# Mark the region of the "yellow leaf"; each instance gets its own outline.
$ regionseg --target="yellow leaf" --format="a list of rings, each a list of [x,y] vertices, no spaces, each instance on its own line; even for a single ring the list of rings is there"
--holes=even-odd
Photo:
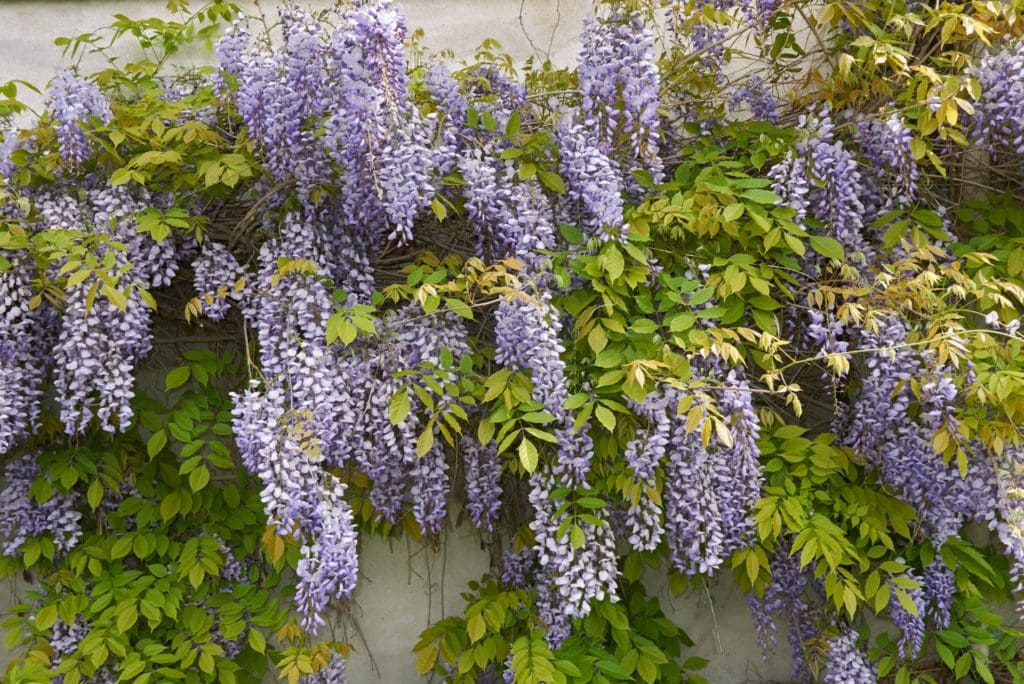
[[[417,652],[416,659],[416,668],[419,675],[425,675],[431,671],[437,659],[438,651],[436,645],[430,645],[422,650]]]

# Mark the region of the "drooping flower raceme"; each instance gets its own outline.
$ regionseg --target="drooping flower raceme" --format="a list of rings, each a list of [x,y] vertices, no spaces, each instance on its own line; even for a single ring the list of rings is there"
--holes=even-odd
[[[1013,43],[1002,46],[999,50],[986,54],[969,73],[978,80],[981,96],[974,105],[973,122],[973,138],[988,150],[1019,155],[1024,155],[1024,41],[1018,40]]]
[[[531,478],[530,502],[536,512],[530,527],[534,532],[541,576],[538,580],[538,608],[541,619],[549,626],[545,637],[555,649],[568,634],[569,620],[584,617],[590,613],[592,601],[606,600],[617,601],[616,587],[618,574],[614,538],[606,522],[599,526],[579,518],[575,523],[583,538],[582,544],[574,550],[569,531],[558,533],[566,514],[556,515],[558,504],[549,496],[558,483],[555,477],[538,471]]]
[[[923,644],[926,628],[924,620],[926,613],[927,605],[925,592],[921,586],[910,588],[900,587],[894,583],[890,583],[890,591],[903,591],[914,605],[915,611],[910,611],[904,606],[902,601],[891,600],[889,604],[889,613],[893,623],[900,631],[898,642],[898,650],[900,658],[913,660],[917,657]],[[901,577],[920,583],[920,579],[913,572],[908,570]]]
[[[963,523],[970,520],[985,521],[993,516],[997,500],[995,474],[981,460],[970,463],[966,476],[962,478],[955,463],[945,464],[942,454],[935,454],[932,444],[937,430],[944,429],[952,435],[957,433],[954,414],[958,399],[958,392],[950,377],[942,374],[942,369],[930,368],[926,357],[906,345],[908,330],[902,322],[891,318],[880,322],[878,333],[867,333],[859,343],[863,348],[884,350],[868,354],[860,392],[852,398],[849,422],[838,427],[845,442],[866,457],[879,471],[882,479],[894,489],[899,497],[914,506],[925,533],[937,544],[958,533]],[[921,381],[920,398],[915,397],[910,385],[912,377]],[[912,416],[915,400],[921,408],[916,421]]]
[[[96,117],[105,125],[109,122],[112,115],[109,101],[96,85],[66,70],[61,70],[50,85],[48,106],[54,118],[61,159],[70,166],[78,166],[91,155],[92,149],[83,126],[90,117]]]
[[[33,310],[28,306],[34,294],[31,285],[34,267],[31,260],[11,254],[3,255],[9,262],[8,268],[0,272],[0,453],[5,453],[34,429],[39,416],[43,375],[47,365],[43,327],[46,323],[45,310]]]
[[[431,123],[423,118],[409,101],[403,44],[407,29],[404,14],[389,0],[376,0],[354,6],[346,12],[332,38],[330,64],[337,100],[326,124],[328,145],[332,158],[343,167],[342,188],[348,225],[361,232],[368,244],[377,244],[382,238],[411,240],[412,220],[428,204],[434,193],[429,171],[435,167],[434,152],[429,143]]]
[[[584,26],[583,41],[577,73],[583,96],[582,109],[585,117],[595,125],[602,152],[609,156],[617,149],[620,135],[629,141],[629,156],[618,160],[625,187],[635,192],[636,184],[632,177],[633,170],[645,170],[656,183],[661,181],[663,166],[659,153],[661,136],[658,112],[660,80],[654,48],[654,35],[639,12],[614,10],[607,17],[587,19]]]
[[[754,75],[745,80],[742,84],[734,88],[730,94],[728,103],[730,108],[735,110],[746,104],[752,119],[767,121],[777,123],[779,119],[778,101],[769,89],[769,85],[759,75]]]
[[[239,294],[234,287],[243,274],[242,267],[224,245],[216,242],[209,241],[203,244],[199,257],[193,262],[194,286],[204,315],[213,320],[222,320],[228,312],[230,300],[237,299]]]
[[[476,440],[467,436],[460,441],[465,467],[467,509],[475,526],[482,530],[491,532],[499,514],[501,503],[501,491],[500,480],[502,472],[501,461],[497,454],[497,446],[493,441],[483,446]]]
[[[866,654],[857,647],[857,633],[848,627],[847,631],[828,640],[829,650],[825,673],[821,680],[827,684],[873,684],[879,680],[875,665],[869,661]]]
[[[721,379],[726,389],[721,392],[719,403],[731,435],[731,443],[711,443],[706,447],[702,444],[700,426],[691,432],[686,430],[686,416],[679,416],[674,421],[666,460],[664,501],[666,522],[665,528],[671,559],[679,571],[690,575],[710,573],[718,569],[733,552],[750,544],[754,530],[751,512],[760,495],[763,477],[758,459],[760,452],[756,444],[759,428],[758,419],[752,408],[751,393],[741,372],[732,369]]]
[[[82,534],[81,515],[76,509],[76,497],[55,492],[42,504],[30,495],[31,486],[41,474],[35,455],[27,454],[8,463],[4,471],[4,486],[0,494],[0,554],[16,558],[23,543],[30,537],[53,535],[55,545],[58,552],[65,553],[74,548]]]
[[[895,112],[884,121],[873,120],[862,122],[858,125],[858,139],[865,156],[876,173],[866,174],[865,181],[878,183],[883,189],[883,202],[871,212],[879,215],[895,206],[907,206],[917,199],[917,186],[920,174],[911,146],[912,133]]]
[[[835,138],[831,113],[827,110],[807,116],[801,116],[799,126],[804,132],[805,138],[797,143],[794,152],[789,152],[784,160],[769,170],[768,175],[774,182],[773,189],[785,203],[797,211],[796,221],[801,222],[809,216],[823,223],[825,231],[842,245],[847,256],[855,263],[862,265],[872,261],[874,250],[864,235],[865,209],[863,202],[865,192],[858,162],[842,141]]]
[[[330,600],[350,596],[358,578],[357,537],[351,509],[342,496],[346,487],[332,475],[326,475],[326,481],[317,485],[319,502],[312,520],[313,526],[310,542],[302,547],[302,556],[295,571],[299,579],[296,591],[296,602],[303,617],[303,628],[314,634],[324,623],[323,615]]]
[[[348,680],[345,674],[345,659],[341,654],[336,652],[331,654],[329,661],[323,668],[312,674],[306,675],[300,678],[301,684],[347,684]]]
[[[596,127],[593,121],[584,121],[580,123],[564,123],[557,129],[560,158],[560,171],[566,185],[566,193],[562,206],[568,220],[581,228],[586,235],[599,237],[604,240],[623,237],[626,228],[624,224],[621,174],[614,161],[601,151],[600,141],[596,137]]]
[[[926,614],[932,621],[936,629],[942,630],[948,628],[950,621],[950,613],[956,588],[954,573],[940,558],[936,558],[933,563],[925,568],[921,579],[922,583],[923,598],[926,605]]]

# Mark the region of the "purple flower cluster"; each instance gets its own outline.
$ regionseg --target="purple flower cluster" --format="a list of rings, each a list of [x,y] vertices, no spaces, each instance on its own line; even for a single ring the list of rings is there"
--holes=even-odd
[[[363,227],[367,239],[372,245],[382,238],[410,240],[413,221],[418,212],[428,205],[434,193],[430,173],[435,165],[434,152],[430,144],[431,122],[420,115],[409,100],[403,46],[407,29],[405,17],[390,0],[377,0],[356,5],[347,11],[332,38],[330,69],[337,99],[326,122],[328,145],[332,157],[343,167],[342,189],[349,226]]]
[[[505,553],[503,557],[502,574],[501,578],[503,583],[516,588],[525,588],[528,583],[528,578],[533,573],[537,559],[536,547],[530,546],[525,546],[520,551],[510,550]]]
[[[54,350],[54,380],[61,409],[61,417],[68,435],[82,433],[95,418],[103,429],[111,432],[126,429],[132,418],[131,401],[134,395],[134,372],[137,364],[151,349],[150,323],[152,312],[138,290],[169,285],[178,269],[177,248],[172,240],[156,241],[148,234],[137,230],[135,215],[154,201],[147,193],[134,194],[124,187],[88,188],[86,201],[79,205],[68,195],[61,199],[50,197],[43,201],[46,228],[59,229],[72,220],[78,222],[74,227],[95,237],[94,253],[99,263],[114,263],[106,272],[95,271],[83,281],[68,287]],[[125,298],[120,306],[103,289],[118,289]]]
[[[309,120],[323,115],[328,47],[322,28],[310,15],[297,7],[281,8],[282,45],[276,49],[251,45],[248,27],[239,22],[218,42],[217,53],[222,69],[234,79],[237,88],[234,92],[237,110],[251,139],[257,143],[267,167],[275,181],[282,182],[294,179],[300,196],[307,200],[314,186],[330,181],[330,172],[325,149],[306,124]],[[222,88],[227,86],[221,78]]]
[[[858,123],[858,141],[865,156],[875,172],[864,179],[868,183],[877,183],[885,187],[882,193],[883,201],[879,206],[873,208],[872,214],[880,214],[896,206],[905,206],[913,203],[917,197],[917,188],[920,172],[911,147],[912,134],[897,114],[893,113],[886,121],[871,120]]]
[[[994,462],[998,481],[998,491],[996,505],[1000,519],[994,526],[996,532],[1005,549],[1010,561],[1010,575],[1014,590],[1019,593],[1024,593],[1024,450],[1017,444],[1005,448],[1000,455],[989,455]],[[1020,599],[1017,606],[1019,614],[1024,614],[1024,599]]]
[[[941,630],[949,627],[951,617],[950,613],[955,592],[955,574],[942,560],[937,558],[933,563],[924,569],[921,580],[923,584],[922,588],[927,617],[931,619],[936,629]]]
[[[820,602],[820,592],[816,591],[818,583],[813,582],[809,569],[801,570],[798,556],[792,554],[790,540],[782,540],[770,560],[771,578],[762,596],[751,593],[747,600],[753,616],[763,657],[767,659],[775,650],[777,627],[775,623],[775,616],[783,616],[789,624],[789,640],[793,669],[793,680],[798,681],[803,679],[807,669],[804,641],[818,635],[820,630],[816,623],[817,607]]]
[[[546,637],[552,648],[557,648],[568,634],[570,620],[584,617],[590,613],[593,601],[618,601],[616,590],[618,573],[614,538],[606,521],[599,525],[577,518],[574,523],[583,534],[583,543],[574,550],[569,530],[560,530],[568,513],[558,513],[558,504],[550,495],[559,482],[553,475],[537,472],[532,476],[529,500],[536,513],[530,526],[534,533],[539,566],[537,605],[540,617],[548,627]]]
[[[743,84],[733,88],[729,97],[729,107],[735,111],[746,104],[753,119],[778,123],[779,117],[778,102],[769,89],[769,84],[757,74],[748,78]]]
[[[240,115],[250,137],[258,143],[268,169],[276,182],[293,182],[306,211],[314,211],[320,202],[315,191],[319,186],[339,182],[343,224],[365,245],[377,245],[384,238],[410,241],[413,222],[434,195],[433,169],[438,165],[438,152],[429,140],[433,122],[412,106],[408,93],[403,43],[407,30],[404,14],[389,0],[356,3],[338,16],[338,28],[332,29],[298,6],[281,9],[281,46],[254,46],[245,25],[239,23],[220,41],[217,51],[222,67],[221,87],[227,89],[229,78],[237,84],[234,95]],[[322,125],[327,135],[316,133]]]
[[[554,308],[550,303],[550,293],[543,289],[535,299],[521,291],[516,293],[513,299],[500,301],[496,315],[496,361],[506,367],[529,372],[533,383],[532,395],[555,419],[559,450],[555,471],[574,484],[583,484],[589,471],[593,452],[593,444],[589,434],[589,425],[583,425],[580,430],[575,430],[574,417],[563,407],[568,397],[565,362],[560,358],[564,350],[560,339],[561,323]]]
[[[30,259],[0,252],[9,262],[8,268],[0,272],[0,453],[6,453],[35,427],[38,420],[42,395],[41,385],[46,364],[43,334],[44,310],[30,310],[29,303],[34,293],[30,281],[34,273],[34,264]]]
[[[462,452],[465,466],[467,509],[474,524],[477,528],[491,532],[500,512],[502,492],[500,482],[502,471],[501,461],[497,454],[497,446],[493,441],[484,446],[471,437],[466,436],[461,439]]]
[[[984,56],[977,65],[968,72],[979,81],[981,96],[974,105],[973,124],[973,138],[988,150],[1024,156],[1024,41],[1018,40]]]
[[[637,189],[631,173],[638,169],[648,172],[657,184],[662,179],[663,167],[659,154],[661,136],[658,112],[660,81],[654,47],[654,34],[646,24],[641,13],[616,9],[606,17],[588,19],[585,23],[577,74],[583,95],[582,112],[595,128],[599,148],[608,156],[628,142],[630,153],[627,158],[617,159],[627,189],[635,193]]]
[[[523,261],[534,270],[541,272],[547,259],[537,250],[549,250],[555,247],[555,232],[551,207],[535,178],[523,183],[514,183],[512,166],[490,159],[491,147],[486,146],[482,149],[469,150],[459,159],[458,166],[465,184],[464,191],[467,214],[478,238],[478,247],[481,254],[495,259],[513,257]]]
[[[302,547],[302,556],[296,569],[298,580],[295,599],[303,618],[302,625],[307,632],[316,633],[325,623],[323,616],[330,600],[350,596],[358,578],[357,535],[353,520],[352,510],[342,496],[347,487],[331,475],[326,475],[326,481],[319,488],[319,500],[313,517],[306,522],[311,526],[311,541]]]
[[[658,390],[648,395],[642,403],[631,402],[631,408],[646,424],[639,429],[637,435],[626,446],[624,457],[632,473],[635,484],[650,488],[656,486],[656,469],[666,456],[672,435],[673,418],[678,402],[678,394],[672,390],[667,392]],[[640,550],[654,550],[660,542],[664,534],[661,507],[645,492],[641,491],[639,498],[630,501],[625,516],[625,525],[628,541],[633,548]]]
[[[592,120],[579,123],[565,123],[558,127],[557,133],[560,155],[560,171],[567,190],[561,207],[567,219],[582,228],[585,234],[607,240],[613,238],[624,238],[628,229],[623,219],[622,177],[616,163],[602,151],[595,124]]]
[[[61,70],[50,85],[48,106],[53,116],[61,158],[69,166],[78,166],[91,155],[92,149],[83,126],[91,117],[97,117],[104,126],[109,122],[112,116],[109,102],[96,85],[66,70]]]
[[[315,631],[324,623],[323,614],[330,599],[349,595],[357,578],[356,535],[349,506],[343,498],[344,485],[325,473],[324,464],[342,465],[352,450],[359,407],[353,396],[362,384],[362,375],[343,372],[359,369],[352,359],[340,359],[326,344],[326,325],[334,308],[321,264],[325,241],[322,223],[291,213],[280,226],[280,236],[267,241],[260,250],[258,273],[248,291],[242,313],[256,332],[263,383],[235,397],[234,432],[245,466],[259,477],[264,487],[260,495],[268,518],[281,535],[292,536],[302,542],[302,557],[297,571],[299,582],[296,599],[306,630]]]
[[[759,462],[760,451],[756,443],[759,432],[759,421],[752,407],[749,386],[739,371],[731,370],[722,379],[725,386],[719,404],[731,435],[731,444],[712,443],[705,447],[700,439],[701,427],[687,433],[685,416],[675,418],[665,469],[665,527],[671,560],[679,571],[689,575],[710,573],[718,569],[733,552],[747,546],[753,537],[754,526],[750,511],[760,496],[763,476]]]
[[[204,315],[213,320],[222,320],[227,314],[230,300],[238,300],[239,294],[235,288],[237,281],[243,277],[244,272],[241,266],[225,246],[216,242],[208,241],[203,244],[200,255],[193,261],[194,287]]]
[[[345,658],[339,653],[333,652],[327,664],[316,672],[308,675],[303,676],[298,680],[302,684],[347,684],[347,679],[345,673]]]
[[[42,474],[33,454],[28,454],[9,462],[4,471],[4,486],[0,494],[0,554],[15,558],[24,542],[31,537],[53,535],[57,550],[62,553],[70,551],[81,538],[81,515],[76,509],[76,498],[74,494],[64,495],[56,491],[42,504],[29,494],[33,484]]]
[[[929,365],[926,357],[906,345],[908,330],[902,322],[894,318],[879,322],[879,332],[864,334],[861,347],[883,349],[868,355],[860,392],[852,400],[850,421],[839,430],[846,444],[863,454],[879,471],[883,481],[894,489],[898,496],[916,508],[923,531],[937,544],[958,533],[963,523],[970,520],[983,521],[992,518],[997,496],[995,477],[991,469],[980,463],[971,464],[965,477],[961,477],[956,465],[945,463],[942,455],[933,453],[932,440],[937,430],[946,429],[951,435],[957,432],[954,414],[958,403],[958,392],[951,379]],[[921,396],[915,398],[910,385],[912,377],[921,381]],[[920,409],[915,420],[912,410],[915,401]]]
[[[921,586],[910,588],[903,588],[890,581],[890,589],[894,592],[889,604],[889,612],[891,620],[900,632],[898,643],[899,658],[906,660],[912,660],[916,658],[922,647],[926,629],[924,618],[926,614],[927,604],[925,592]],[[908,610],[895,596],[895,591],[902,591],[909,597],[915,608],[915,613]],[[910,570],[900,576],[920,584],[920,578]]]
[[[875,666],[857,645],[858,637],[857,633],[848,627],[842,634],[828,639],[829,650],[826,668],[822,681],[826,684],[875,684],[878,680],[878,674]]]
[[[808,215],[821,222],[828,233],[842,244],[848,257],[861,265],[870,262],[873,256],[873,249],[864,236],[865,222],[864,189],[858,162],[854,156],[834,134],[834,125],[830,112],[826,110],[810,116],[801,116],[799,124],[806,137],[797,143],[793,152],[769,170],[768,175],[773,181],[773,190],[788,205],[797,211],[796,221],[802,222]]]
[[[703,8],[709,5],[717,10],[726,11],[736,6],[735,0],[697,0],[697,2],[685,2],[681,0],[672,0],[667,7],[667,21],[669,28],[676,40],[685,46],[690,54],[698,57],[696,63],[702,73],[712,76],[718,83],[724,79],[724,67],[726,62],[725,45],[729,27],[717,22],[709,21],[703,13]]]

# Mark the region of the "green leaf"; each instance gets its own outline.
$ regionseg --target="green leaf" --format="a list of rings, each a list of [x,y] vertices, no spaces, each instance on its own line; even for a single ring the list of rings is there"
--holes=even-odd
[[[722,212],[723,220],[727,222],[736,220],[741,217],[745,210],[745,205],[741,203],[735,203],[728,205]]]
[[[179,491],[173,491],[162,500],[160,507],[160,514],[164,520],[169,520],[175,516],[181,509],[181,501]]]
[[[37,628],[41,630],[47,630],[55,624],[57,616],[57,608],[56,604],[50,604],[42,607],[36,612],[35,621]]]
[[[625,265],[623,256],[617,247],[614,243],[609,242],[607,247],[603,253],[604,265],[605,270],[608,274],[611,281],[617,280],[623,274]]]
[[[833,238],[826,236],[812,235],[808,238],[812,249],[824,257],[842,261],[844,258],[844,252],[841,244]]]
[[[191,372],[189,366],[179,366],[168,373],[165,380],[165,388],[169,391],[177,388],[183,385],[189,378]]]
[[[444,301],[448,307],[448,308],[461,317],[468,320],[473,320],[474,316],[473,311],[469,304],[462,300],[454,298],[445,298]]]
[[[537,174],[542,184],[558,194],[564,194],[566,191],[565,185],[563,179],[557,173],[543,169],[538,169]]]
[[[521,116],[519,111],[514,111],[508,120],[505,131],[505,135],[510,137],[519,134],[521,127]]]
[[[537,467],[539,459],[538,451],[535,445],[527,438],[523,436],[518,448],[518,453],[520,461],[524,469],[529,473],[533,473]]]
[[[266,639],[262,632],[258,629],[250,629],[247,636],[248,643],[252,649],[258,653],[264,653],[266,649]]]
[[[120,604],[117,610],[117,616],[116,625],[119,632],[124,633],[128,631],[137,621],[138,615],[134,600]]]
[[[740,194],[740,198],[748,199],[759,204],[772,205],[778,204],[782,199],[772,191],[761,189],[749,189]]]
[[[616,423],[616,419],[611,410],[603,406],[598,406],[595,411],[595,414],[597,418],[608,431],[614,431]]]
[[[193,492],[196,492],[204,488],[210,482],[210,473],[208,469],[205,465],[201,465],[191,472],[189,476],[189,484]]]
[[[403,387],[396,392],[392,397],[389,409],[389,417],[392,424],[397,426],[402,423],[409,414],[411,409],[411,400],[407,390]]]
[[[94,510],[98,507],[102,500],[104,489],[100,481],[98,479],[92,481],[87,491],[87,501],[89,504],[91,509]]]
[[[482,638],[486,631],[486,623],[484,618],[478,611],[467,620],[467,633],[470,637],[471,643],[475,643]]]
[[[444,204],[436,197],[431,202],[431,207],[433,212],[438,220],[443,222],[447,215],[447,210]]]
[[[427,454],[433,446],[434,442],[433,425],[432,420],[421,433],[417,439],[416,450],[417,456],[421,458]]]
[[[152,434],[147,443],[147,452],[150,458],[155,456],[166,446],[168,439],[166,431],[162,429]]]
[[[573,525],[571,529],[570,536],[571,547],[574,551],[580,548],[585,544],[585,536],[583,530],[577,525]]]

